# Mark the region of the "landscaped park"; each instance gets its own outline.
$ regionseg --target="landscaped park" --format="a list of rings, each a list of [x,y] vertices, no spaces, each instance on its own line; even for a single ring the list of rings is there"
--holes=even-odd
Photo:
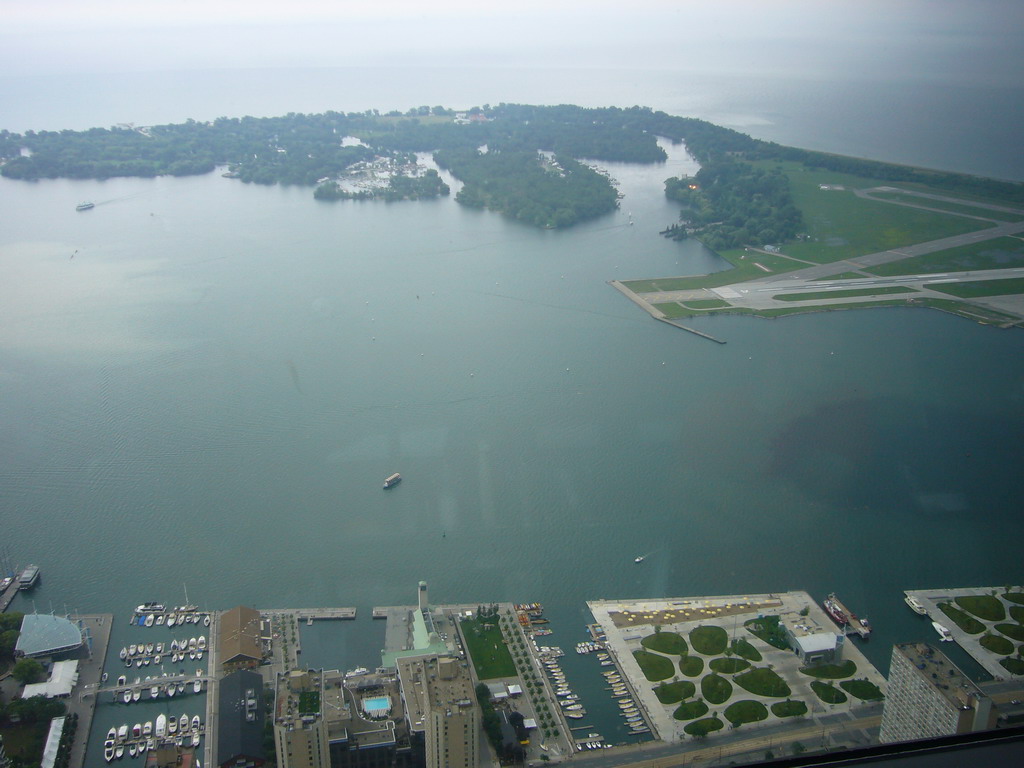
[[[792,242],[718,252],[733,268],[707,275],[616,281],[611,283],[658,319],[674,320],[716,313],[749,314],[768,318],[808,312],[871,307],[910,306],[938,308],[984,323],[1007,327],[1024,322],[1024,213],[1020,203],[919,184],[901,183],[808,167],[800,163],[763,160],[753,165],[782,171],[788,180],[793,202],[803,215],[804,231]]]
[[[971,642],[957,638],[959,643],[970,652],[976,652],[989,656],[978,660],[982,662],[996,661],[1004,674],[1024,676],[1024,590],[1005,588],[991,589],[971,594],[958,594],[936,600],[937,608],[947,617],[943,622],[948,625],[952,624],[971,639],[976,641],[980,651]]]

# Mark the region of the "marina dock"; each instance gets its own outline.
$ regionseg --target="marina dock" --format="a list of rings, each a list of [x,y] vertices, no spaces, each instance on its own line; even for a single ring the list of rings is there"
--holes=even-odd
[[[7,589],[0,593],[0,612],[5,612],[19,591],[17,578],[15,578],[10,584]]]
[[[309,624],[317,620],[354,620],[357,616],[357,609],[353,607],[327,607],[321,608],[259,609],[261,614],[291,615],[297,623],[304,621]]]

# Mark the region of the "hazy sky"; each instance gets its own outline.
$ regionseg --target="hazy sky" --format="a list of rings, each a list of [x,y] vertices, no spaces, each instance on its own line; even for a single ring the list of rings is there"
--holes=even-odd
[[[879,74],[895,67],[926,78],[938,68],[945,78],[964,66],[986,66],[1008,83],[1019,78],[1024,4],[1016,0],[721,0],[514,0],[288,0],[1,0],[0,63],[4,74],[194,69],[269,66],[425,65],[634,67],[647,68],[700,68],[711,61],[719,71],[797,70],[812,78],[820,68],[841,67]],[[992,55],[985,61],[977,58],[986,49]]]

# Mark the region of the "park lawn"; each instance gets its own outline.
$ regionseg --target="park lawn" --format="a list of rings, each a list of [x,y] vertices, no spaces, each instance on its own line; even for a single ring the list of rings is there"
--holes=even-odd
[[[722,721],[716,717],[712,717],[695,721],[684,726],[684,732],[692,736],[700,737],[721,729],[724,725]]]
[[[1017,624],[1002,623],[996,625],[995,629],[1004,635],[1017,641],[1024,641],[1024,626]]]
[[[838,679],[850,677],[856,673],[857,665],[853,660],[848,659],[839,664],[825,664],[801,668],[800,672],[807,675],[823,679]]]
[[[1004,222],[1018,222],[1024,219],[1024,215],[982,208],[974,205],[920,197],[910,194],[898,192],[870,192],[871,196],[878,199],[888,200],[952,212],[993,219]]]
[[[1002,597],[1008,601],[1020,605],[1024,605],[1024,592],[1018,592],[1008,591],[1003,593]]]
[[[762,660],[762,655],[750,642],[743,638],[737,638],[732,642],[731,649],[733,653],[751,662],[757,662]]]
[[[882,700],[884,697],[879,688],[868,680],[848,680],[840,682],[840,687],[848,693],[862,700],[869,701],[873,701]]]
[[[892,276],[1010,268],[1024,266],[1024,241],[1014,237],[1001,237],[921,255],[866,268],[865,271],[880,276]]]
[[[752,669],[733,678],[734,682],[749,692],[758,695],[781,698],[790,696],[792,692],[788,684],[774,671],[766,667]]]
[[[516,667],[499,627],[496,619],[492,622],[481,622],[476,619],[464,619],[461,624],[462,633],[465,638],[469,655],[473,661],[477,676],[481,680],[516,676]]]
[[[744,627],[757,637],[772,646],[781,650],[790,650],[785,634],[780,625],[780,616],[767,616],[762,618],[752,619],[744,622]]]
[[[677,720],[691,720],[705,715],[709,710],[708,706],[702,701],[698,700],[681,704],[673,713],[673,718]]]
[[[680,671],[685,675],[689,677],[695,677],[701,675],[704,669],[704,660],[699,656],[688,656],[680,659],[679,664]]]
[[[974,595],[954,598],[957,605],[981,619],[992,622],[1004,621],[1006,617],[1006,611],[1002,603],[997,597],[990,595]]]
[[[917,289],[904,286],[889,286],[887,287],[876,287],[830,291],[805,292],[773,295],[772,298],[779,301],[791,302],[866,296],[908,293],[917,293]]]
[[[688,647],[684,638],[680,635],[674,632],[669,632],[661,631],[645,637],[641,640],[641,645],[649,649],[663,653],[679,655],[685,655],[688,651]]]
[[[705,655],[717,655],[724,652],[728,643],[728,633],[722,627],[714,626],[699,626],[690,631],[689,636],[690,642],[694,650]]]
[[[675,666],[672,660],[657,654],[642,650],[636,650],[633,654],[646,678],[652,682],[657,682],[668,678],[673,675]]]
[[[1024,624],[1024,606],[1011,606],[1009,610],[1010,616],[1013,620],[1020,624]]]
[[[671,683],[663,683],[655,687],[654,690],[659,701],[663,704],[671,704],[682,701],[694,695],[696,688],[695,683],[688,681],[679,681]]]
[[[847,699],[846,695],[842,690],[835,688],[833,684],[824,682],[819,680],[815,680],[810,683],[810,686],[817,696],[825,703],[834,704],[844,703]]]
[[[1007,295],[1024,293],[1024,278],[1006,278],[954,283],[925,283],[924,286],[932,290],[963,298],[970,298]]]
[[[741,658],[716,658],[711,661],[709,666],[714,671],[721,674],[734,674],[750,667],[750,662]]]
[[[812,240],[787,244],[782,248],[786,254],[817,263],[826,263],[979,230],[993,226],[989,223],[857,197],[852,190],[875,187],[885,183],[880,180],[808,168],[796,162],[781,163],[767,162],[766,167],[779,167],[788,175],[795,204],[803,213],[806,231]],[[846,190],[820,190],[819,184],[844,185]]]
[[[1000,660],[1000,664],[1012,674],[1017,675],[1024,675],[1024,660],[1008,657]]]
[[[950,603],[940,603],[939,607],[942,612],[956,623],[958,627],[969,634],[979,634],[985,630],[985,625],[980,622],[976,619]]]
[[[788,717],[801,716],[807,713],[808,709],[805,702],[798,700],[789,700],[785,701],[771,704],[771,713],[780,718]]]
[[[986,635],[980,639],[979,643],[983,647],[993,653],[1002,656],[1010,656],[1014,651],[1014,646],[1012,642],[1006,638],[998,635]]]
[[[719,675],[712,673],[703,677],[701,681],[701,690],[703,698],[708,702],[715,705],[723,703],[729,699],[732,694],[733,687],[729,681]]]
[[[752,700],[742,700],[734,703],[727,707],[723,713],[733,726],[737,726],[746,723],[757,722],[766,719],[768,715],[768,711],[764,704],[760,702]]]

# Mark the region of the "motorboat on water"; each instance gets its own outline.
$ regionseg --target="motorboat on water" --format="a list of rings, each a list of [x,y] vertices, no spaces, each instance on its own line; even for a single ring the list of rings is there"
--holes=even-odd
[[[196,654],[196,658],[197,660],[201,660],[203,658],[204,652],[203,650],[197,650]]]
[[[194,637],[189,638],[187,646],[190,651],[195,651],[198,647],[198,639]]]
[[[117,744],[115,751],[115,758],[120,759],[123,757],[125,749],[123,744]]]
[[[162,642],[158,642],[155,647],[155,652],[158,654],[164,654],[165,644]]]
[[[128,733],[128,728],[127,724],[122,724],[118,729],[117,734],[117,738],[120,742],[126,740]]]
[[[139,723],[137,723],[132,726],[132,738],[137,740],[141,737],[142,731],[142,725]]]
[[[932,621],[932,625],[936,632],[940,635],[941,641],[946,642],[952,642],[953,638],[949,629],[936,621]]]
[[[148,654],[153,654],[155,648],[154,643],[147,643],[145,647],[145,652]]]
[[[135,613],[140,614],[151,614],[162,613],[166,610],[165,605],[157,602],[148,602],[140,605],[135,609]]]
[[[187,714],[182,714],[179,721],[179,731],[183,733],[189,730],[190,721]]]
[[[113,740],[108,739],[104,744],[104,758],[108,763],[113,761],[115,757],[115,744]]]
[[[176,692],[176,685],[173,683],[169,683],[167,686],[167,696],[171,697],[175,696]]]
[[[639,556],[634,559],[634,563],[638,564],[643,562],[645,560],[646,556],[642,555],[640,556]]]
[[[168,735],[173,735],[177,733],[178,725],[178,720],[172,716],[167,721],[167,731]]]
[[[119,658],[122,660],[126,659],[128,655],[128,651],[127,647],[122,647],[119,654]]]
[[[164,625],[165,621],[165,615],[163,614],[158,614],[154,623],[158,626]]]
[[[130,689],[126,689],[123,693],[122,696],[124,703],[127,704],[131,703],[132,699],[132,692]]]
[[[149,614],[145,617],[144,626],[149,627],[153,626],[155,622],[155,614]]]
[[[117,685],[120,686],[124,686],[126,683],[126,676],[124,675],[120,675],[117,679]]]
[[[138,752],[140,755],[148,749],[149,745],[149,740],[144,739],[138,743]]]
[[[197,694],[201,693],[202,689],[202,679],[196,679],[193,684],[193,693]]]
[[[927,609],[917,598],[909,594],[905,595],[905,603],[916,613],[920,615],[927,615]]]
[[[162,713],[156,719],[154,734],[157,738],[161,738],[165,736],[167,732],[167,716]]]
[[[177,622],[177,618],[176,614],[172,613],[168,615],[166,622],[166,626],[170,628],[174,626]]]
[[[131,693],[131,700],[134,702],[138,702],[141,698],[141,688],[135,688]]]
[[[129,656],[135,656],[139,647],[134,643],[129,646],[127,654]]]
[[[106,740],[111,741],[115,740],[117,736],[117,730],[115,727],[111,727],[107,734]]]
[[[154,684],[150,689],[150,694],[151,698],[157,698],[159,695],[159,684]]]
[[[171,651],[174,652],[178,650],[179,646],[178,642],[176,639],[172,639],[170,646]]]
[[[198,730],[194,730],[192,733],[191,742],[193,747],[198,747],[200,742],[200,734]]]
[[[211,620],[210,616],[208,613],[204,618],[204,625],[208,627],[209,625],[210,627]]]
[[[206,650],[206,639],[205,635],[201,635],[198,639],[197,644],[197,650]]]
[[[158,654],[153,659],[153,664],[158,665],[160,664],[162,660],[162,656]]]
[[[143,726],[142,732],[144,736],[148,738],[152,735],[153,727],[152,721],[146,721]]]
[[[191,724],[192,730],[198,732],[202,723],[198,714],[197,714],[192,717]]]
[[[181,681],[177,683],[177,690],[178,694],[183,694],[185,691],[185,682]]]

